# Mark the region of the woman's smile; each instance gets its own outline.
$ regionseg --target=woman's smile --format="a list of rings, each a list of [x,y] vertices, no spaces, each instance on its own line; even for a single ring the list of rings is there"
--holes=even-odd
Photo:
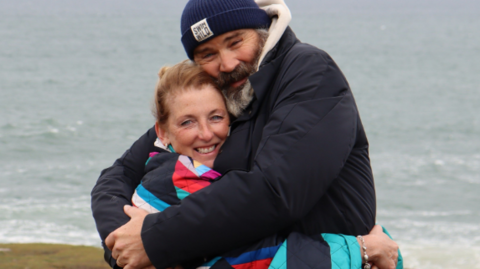
[[[208,147],[196,148],[194,149],[198,152],[202,154],[206,154],[210,153],[214,151],[217,145],[215,145]]]

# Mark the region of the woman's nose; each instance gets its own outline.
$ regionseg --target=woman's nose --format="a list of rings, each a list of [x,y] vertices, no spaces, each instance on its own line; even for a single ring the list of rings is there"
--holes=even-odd
[[[214,134],[212,130],[210,125],[208,124],[201,124],[200,128],[199,129],[199,138],[205,141],[209,141],[213,138]]]

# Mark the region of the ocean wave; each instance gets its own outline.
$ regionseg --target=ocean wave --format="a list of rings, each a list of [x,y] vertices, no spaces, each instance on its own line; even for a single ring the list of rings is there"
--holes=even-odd
[[[474,214],[478,214],[478,212],[474,212],[470,210],[447,211],[426,211],[404,210],[398,210],[398,209],[394,211],[391,210],[381,209],[377,211],[378,216],[379,215],[386,216],[399,216],[408,217],[412,216],[429,217],[436,217],[441,216],[439,217],[461,216],[470,215]]]
[[[0,125],[0,130],[5,131],[13,130],[18,127],[14,124],[10,123],[7,123],[5,124],[1,126]]]
[[[90,196],[83,195],[73,198],[68,198],[64,197],[60,198],[14,198],[0,199],[0,209],[4,214],[9,213],[17,213],[54,211],[55,212],[61,210],[83,210],[90,211]]]
[[[4,221],[0,221],[0,225],[2,228],[0,231],[0,242],[5,243],[59,243],[77,245],[100,246],[100,239],[97,232],[94,230],[89,230],[87,231],[75,225],[67,224],[62,225],[55,222],[26,220],[8,220]]]
[[[32,138],[38,137],[43,138],[57,138],[62,135],[70,135],[74,133],[78,132],[79,128],[84,124],[84,120],[78,120],[70,122],[64,122],[57,119],[51,118],[47,118],[45,119],[37,120],[33,119],[29,121],[24,122],[20,121],[16,123],[7,123],[1,126],[0,125],[0,129],[4,137]]]
[[[427,244],[412,244],[399,242],[401,251],[404,259],[404,268],[413,269],[430,269],[453,268],[475,269],[480,268],[480,247],[454,246],[443,246]]]
[[[385,219],[379,220],[380,224],[387,228],[394,238],[402,242],[412,245],[427,245],[450,246],[473,247],[480,247],[480,226],[475,222],[460,222],[449,220],[440,221],[424,220],[424,221],[405,218],[390,220]]]
[[[371,155],[372,163],[377,183],[384,184],[415,187],[416,186],[423,186],[429,184],[445,184],[454,181],[472,184],[480,184],[480,155],[471,153],[460,153],[456,154],[439,152],[427,154],[404,154],[396,152]]]

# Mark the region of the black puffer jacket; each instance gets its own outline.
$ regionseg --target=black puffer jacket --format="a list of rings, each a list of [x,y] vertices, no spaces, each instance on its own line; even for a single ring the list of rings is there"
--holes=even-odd
[[[376,208],[374,185],[368,153],[368,142],[349,85],[338,67],[328,54],[310,45],[299,42],[289,27],[275,48],[269,52],[258,72],[250,77],[256,98],[240,117],[232,123],[231,133],[215,162],[214,169],[224,175],[220,181],[187,197],[180,206],[172,206],[161,213],[148,215],[143,224],[142,237],[145,248],[153,264],[158,268],[163,268],[195,258],[212,256],[257,240],[278,231],[296,231],[309,235],[323,233],[339,233],[351,235],[367,234],[374,225]],[[151,130],[142,137],[111,167],[103,171],[92,193],[92,210],[102,239],[129,219],[123,215],[122,205],[129,203],[132,194],[143,174],[143,168],[149,152],[154,150],[155,132]]]

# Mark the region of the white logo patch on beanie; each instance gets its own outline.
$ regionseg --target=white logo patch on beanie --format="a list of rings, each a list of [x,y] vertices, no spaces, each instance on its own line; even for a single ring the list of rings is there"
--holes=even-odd
[[[191,29],[194,36],[197,41],[200,42],[214,35],[214,34],[211,30],[207,22],[207,20],[206,18],[198,22],[191,26]]]

